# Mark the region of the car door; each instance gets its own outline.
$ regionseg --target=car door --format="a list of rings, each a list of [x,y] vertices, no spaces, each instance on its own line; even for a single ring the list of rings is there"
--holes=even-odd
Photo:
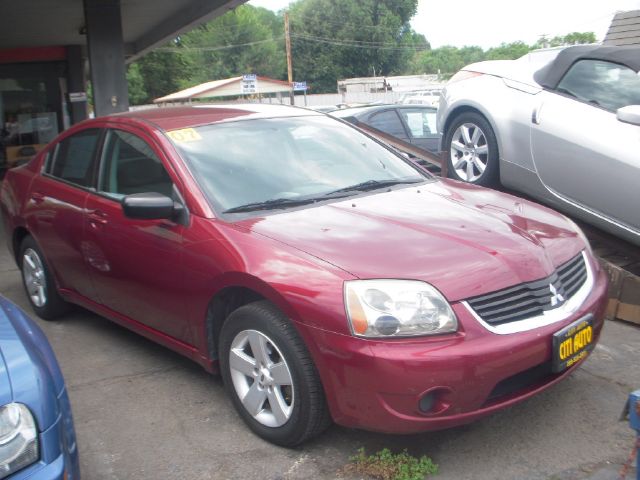
[[[136,129],[109,128],[106,133],[101,155],[97,189],[88,196],[86,204],[87,214],[85,237],[90,253],[88,263],[101,303],[112,310],[133,320],[184,342],[191,342],[184,301],[182,259],[182,248],[184,225],[168,220],[144,220],[128,218],[124,215],[121,203],[123,196],[138,193],[155,192],[175,197],[174,187],[175,183],[169,172],[167,159],[150,138]]]
[[[569,69],[554,91],[544,91],[539,94],[540,102],[532,117],[531,142],[533,157],[538,174],[545,185],[563,198],[616,221],[636,228],[640,227],[640,154],[640,127],[619,121],[616,116],[616,110],[625,105],[640,104],[640,77],[630,69],[614,63],[597,60],[580,60]]]
[[[437,153],[439,149],[439,141],[440,137],[437,133],[436,124],[436,109],[425,107],[414,107],[410,108],[399,108],[398,112],[410,135],[410,142],[421,149],[429,151],[433,153]]]
[[[73,291],[90,298],[95,294],[84,259],[86,245],[82,242],[86,198],[93,187],[97,149],[101,133],[100,129],[92,128],[80,131],[64,138],[50,149],[42,174],[35,177],[31,186],[27,218],[28,225],[40,247],[61,289]]]

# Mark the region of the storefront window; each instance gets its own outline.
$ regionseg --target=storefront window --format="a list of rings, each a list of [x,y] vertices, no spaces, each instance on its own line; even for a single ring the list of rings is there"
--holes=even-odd
[[[46,62],[48,63],[10,64],[0,65],[0,170],[5,170],[27,162],[63,129],[65,117],[65,104],[62,92],[65,76],[64,64],[60,62]]]

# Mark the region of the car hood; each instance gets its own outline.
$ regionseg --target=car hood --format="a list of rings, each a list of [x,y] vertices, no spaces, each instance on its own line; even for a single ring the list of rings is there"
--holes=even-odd
[[[434,285],[451,301],[472,297],[524,282],[547,277],[559,265],[576,255],[585,245],[571,224],[561,215],[536,204],[488,189],[446,180],[437,180],[421,185],[358,197],[326,205],[275,214],[239,222],[252,231],[279,241],[330,263],[359,278],[394,278],[423,280]]]
[[[1,358],[0,373],[0,405],[12,402],[18,402],[27,405],[35,417],[40,431],[46,430],[56,419],[58,415],[57,395],[65,385],[53,352],[40,328],[18,307],[0,296],[0,354]]]
[[[534,80],[533,76],[535,69],[529,64],[520,60],[490,60],[471,64],[464,67],[463,70],[476,72],[495,76],[519,82],[538,89],[541,89],[540,85]]]

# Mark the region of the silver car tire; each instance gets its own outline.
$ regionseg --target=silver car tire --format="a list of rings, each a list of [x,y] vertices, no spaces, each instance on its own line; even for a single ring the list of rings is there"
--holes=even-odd
[[[306,346],[294,327],[282,312],[269,302],[261,301],[245,305],[232,312],[222,326],[219,344],[219,364],[226,391],[239,414],[252,431],[262,438],[275,444],[287,447],[294,447],[318,435],[327,428],[331,421],[320,378]]]
[[[491,187],[498,184],[499,172],[499,155],[497,142],[495,134],[491,126],[485,117],[475,112],[465,112],[456,116],[450,124],[447,130],[444,147],[447,155],[448,177],[473,184]]]

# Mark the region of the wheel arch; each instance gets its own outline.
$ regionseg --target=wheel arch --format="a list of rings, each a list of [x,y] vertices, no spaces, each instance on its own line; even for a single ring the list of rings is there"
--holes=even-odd
[[[15,262],[20,267],[20,261],[19,257],[20,251],[20,246],[23,241],[26,237],[31,235],[30,231],[26,227],[22,226],[18,226],[18,227],[14,229],[12,236],[12,250]]]
[[[235,273],[226,275],[220,282],[223,286],[212,294],[206,310],[205,326],[206,340],[206,353],[208,358],[214,361],[218,360],[218,349],[219,335],[223,325],[232,312],[245,305],[258,301],[265,300],[270,302],[283,312],[291,320],[295,320],[297,316],[293,308],[280,293],[267,283],[255,277],[244,274]],[[293,326],[297,329],[296,322],[292,321]]]

